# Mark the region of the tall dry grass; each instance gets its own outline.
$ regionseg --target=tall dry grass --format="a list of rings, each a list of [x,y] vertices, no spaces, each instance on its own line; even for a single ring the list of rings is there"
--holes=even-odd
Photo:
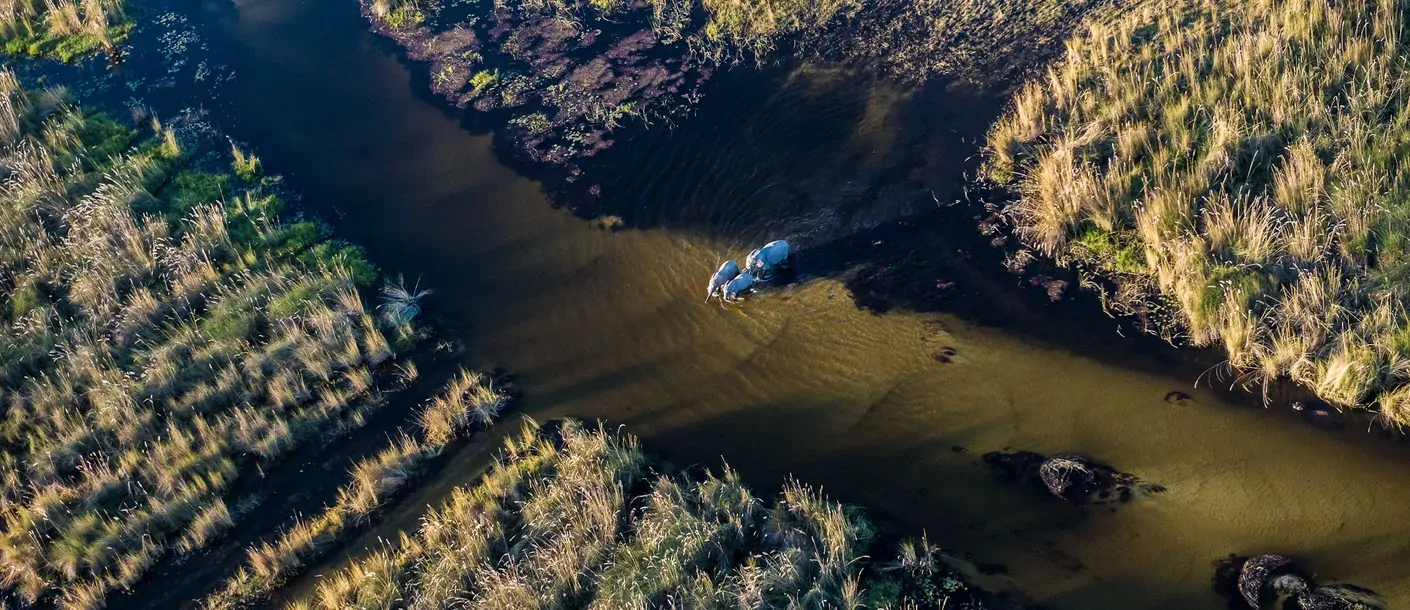
[[[402,331],[387,327],[347,296],[360,290],[339,259],[319,258],[312,242],[292,242],[296,227],[277,221],[277,200],[253,190],[222,201],[221,176],[187,171],[185,157],[155,137],[143,139],[133,128],[75,107],[58,91],[22,91],[11,73],[0,70],[0,164],[9,175],[0,187],[0,466],[0,596],[23,607],[51,603],[63,608],[98,607],[107,591],[131,586],[169,551],[194,552],[235,525],[224,502],[235,481],[257,465],[271,466],[306,439],[351,429],[381,403],[375,381]]]
[[[1294,378],[1337,406],[1371,406],[1386,395],[1381,414],[1393,425],[1410,423],[1396,397],[1407,382],[1407,344],[1406,281],[1410,279],[1410,189],[1404,144],[1410,131],[1405,22],[1408,5],[1400,0],[1255,0],[1233,3],[1204,0],[1152,1],[1120,18],[1096,24],[1069,41],[1065,58],[1018,93],[1010,111],[989,134],[989,177],[1017,187],[1019,199],[1007,208],[1019,236],[1030,246],[1062,261],[1084,260],[1135,282],[1146,281],[1177,306],[1185,338],[1197,345],[1222,345],[1247,381]],[[1135,264],[1117,265],[1114,252],[1131,252]]]
[[[983,599],[943,566],[927,543],[892,565],[872,565],[867,555],[876,531],[857,511],[829,500],[818,491],[791,481],[773,503],[754,496],[732,469],[690,477],[652,474],[651,463],[631,436],[570,420],[542,430],[531,422],[506,442],[501,459],[476,485],[455,489],[447,503],[426,515],[420,528],[321,581],[315,592],[292,603],[291,608],[521,609],[526,608],[599,608],[617,610],[656,608],[984,608]]]
[[[248,549],[246,565],[222,586],[203,601],[203,607],[212,610],[252,607],[286,581],[329,552],[359,525],[365,524],[375,512],[409,483],[429,458],[439,455],[446,445],[471,429],[472,422],[482,428],[491,426],[505,400],[487,376],[462,370],[448,384],[444,391],[423,408],[420,419],[445,418],[447,409],[461,414],[461,420],[435,429],[428,428],[424,440],[402,434],[381,451],[356,463],[351,470],[349,482],[339,489],[335,502],[311,519],[298,519],[271,541],[262,542]],[[468,400],[483,405],[494,404],[493,414],[483,411],[487,418],[472,420],[467,414],[472,410]]]

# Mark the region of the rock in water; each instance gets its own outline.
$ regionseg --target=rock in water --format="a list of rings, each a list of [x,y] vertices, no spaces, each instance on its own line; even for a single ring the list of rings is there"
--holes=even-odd
[[[1245,602],[1252,608],[1256,609],[1261,608],[1264,588],[1274,576],[1280,575],[1284,569],[1289,568],[1293,563],[1291,559],[1281,555],[1268,554],[1253,557],[1247,560],[1242,567],[1238,582],[1238,591]]]
[[[740,273],[740,269],[737,263],[732,260],[726,260],[714,274],[711,279],[707,291],[707,301],[729,282],[737,277]]]
[[[1125,503],[1134,499],[1164,492],[1165,488],[1159,485],[1144,482],[1134,475],[1118,471],[1111,467],[1080,456],[1070,455],[1047,456],[1027,451],[1011,452],[991,452],[984,454],[983,460],[1005,480],[1039,486],[1050,494],[1078,505],[1091,504]]]

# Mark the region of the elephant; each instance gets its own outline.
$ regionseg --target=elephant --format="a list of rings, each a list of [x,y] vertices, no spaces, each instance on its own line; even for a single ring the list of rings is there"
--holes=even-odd
[[[755,282],[754,276],[746,271],[727,283],[722,289],[722,299],[726,301],[734,300],[738,300],[742,292],[751,288]]]
[[[745,271],[759,277],[765,277],[771,273],[772,269],[786,261],[790,252],[790,244],[785,240],[775,240],[750,253],[746,260]]]
[[[707,292],[707,302],[732,280],[739,276],[740,272],[739,265],[733,260],[726,260],[719,268],[711,278]]]

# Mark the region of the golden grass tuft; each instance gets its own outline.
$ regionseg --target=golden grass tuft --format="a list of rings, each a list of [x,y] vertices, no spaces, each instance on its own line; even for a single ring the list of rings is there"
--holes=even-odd
[[[472,371],[463,371],[452,379],[446,391],[432,400],[429,406],[421,412],[419,422],[429,443],[439,446],[445,445],[472,424],[490,426],[498,416],[505,403],[505,398],[485,374]]]
[[[392,440],[388,447],[354,464],[350,472],[350,480],[339,489],[335,502],[311,519],[298,519],[272,541],[265,541],[247,551],[247,563],[244,569],[203,601],[203,606],[210,609],[245,607],[264,597],[332,549],[357,526],[367,523],[375,513],[408,484],[428,459],[439,454],[446,444],[470,429],[469,414],[461,424],[437,429],[449,436],[429,437],[424,442],[403,434]],[[421,419],[425,421],[428,413],[454,410],[468,414],[477,396],[498,395],[490,390],[488,379],[480,374],[463,370],[454,376],[441,395],[423,408]],[[325,583],[327,587],[343,588],[351,586],[352,580],[344,579]],[[330,599],[343,599],[345,594],[331,591],[323,595]]]

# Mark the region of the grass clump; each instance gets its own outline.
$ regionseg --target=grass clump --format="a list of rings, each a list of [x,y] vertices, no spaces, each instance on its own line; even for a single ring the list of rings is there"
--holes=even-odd
[[[254,188],[233,188],[230,177],[190,169],[172,127],[159,127],[148,137],[109,118],[74,107],[61,91],[24,91],[12,73],[0,70],[0,166],[6,174],[0,193],[0,460],[0,597],[24,607],[50,604],[62,608],[99,607],[107,591],[133,586],[165,554],[194,552],[236,525],[224,502],[236,479],[256,465],[272,465],[309,437],[333,435],[360,426],[366,414],[383,403],[375,382],[398,348],[417,335],[408,319],[392,325],[363,306],[354,270],[321,253],[326,237],[290,244],[292,226],[277,219],[278,200]]]
[[[127,14],[127,3],[122,0],[10,0],[0,5],[0,47],[4,54],[12,57],[55,58],[68,62],[97,51],[111,50],[131,33],[134,26]]]
[[[1400,0],[1257,0],[1235,3],[1183,0],[1151,3],[1070,40],[1065,58],[1019,92],[1008,115],[993,128],[989,140],[988,176],[1016,187],[1020,198],[1007,208],[1024,243],[1060,260],[1085,262],[1156,289],[1174,303],[1185,338],[1197,345],[1224,345],[1231,364],[1254,380],[1289,376],[1338,406],[1371,406],[1384,395],[1382,414],[1393,425],[1410,423],[1398,397],[1410,379],[1410,346],[1397,340],[1410,324],[1405,305],[1410,268],[1410,172],[1410,93],[1407,68],[1406,3]]]
[[[895,563],[874,563],[866,554],[875,544],[876,529],[854,509],[829,501],[818,491],[791,481],[772,502],[754,495],[732,469],[678,477],[657,474],[634,438],[569,419],[556,426],[538,428],[530,422],[520,434],[507,440],[500,460],[477,484],[454,490],[448,502],[425,517],[421,528],[322,581],[314,592],[290,608],[611,608],[886,608],[941,607],[970,610],[987,607],[978,595],[943,565],[927,543],[911,543]]]
[[[232,160],[231,168],[236,177],[245,182],[254,182],[262,175],[262,168],[260,159],[256,156],[242,150],[239,146],[232,142],[231,146]]]
[[[487,426],[497,419],[506,401],[505,396],[497,390],[483,373],[463,371],[452,380],[444,393],[434,399],[428,407],[422,411],[419,421],[428,442],[434,445],[443,445],[448,443],[472,425]]]

